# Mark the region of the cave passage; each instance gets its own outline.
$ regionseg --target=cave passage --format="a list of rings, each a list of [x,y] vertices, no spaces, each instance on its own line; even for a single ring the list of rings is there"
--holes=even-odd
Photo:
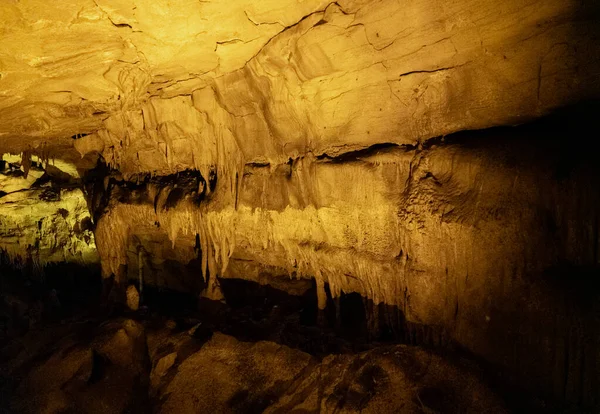
[[[19,1],[0,2],[0,413],[439,413],[600,412],[600,167],[595,142],[600,100],[600,2],[571,0],[452,1],[435,4],[426,0],[255,1],[113,0]]]

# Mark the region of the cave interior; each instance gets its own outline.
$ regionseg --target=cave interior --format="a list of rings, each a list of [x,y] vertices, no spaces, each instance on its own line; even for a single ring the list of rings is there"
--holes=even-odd
[[[448,3],[429,0],[257,0],[64,0],[6,0],[0,6],[0,413],[313,413],[600,412],[600,165],[595,140],[600,103],[600,2],[571,0],[454,0]]]

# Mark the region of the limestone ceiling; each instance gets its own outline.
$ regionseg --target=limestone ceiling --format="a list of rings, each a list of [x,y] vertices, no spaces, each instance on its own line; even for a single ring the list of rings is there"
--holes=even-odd
[[[420,140],[461,130],[518,123],[575,101],[600,96],[600,67],[597,5],[570,0],[478,0],[340,1],[331,3],[320,0],[207,1],[189,0],[72,0],[49,2],[45,0],[8,0],[0,2],[0,151],[54,151],[54,157],[73,157],[73,142],[81,155],[96,150],[122,171],[170,172],[234,161],[280,163],[307,153],[333,155],[381,143],[413,144]]]

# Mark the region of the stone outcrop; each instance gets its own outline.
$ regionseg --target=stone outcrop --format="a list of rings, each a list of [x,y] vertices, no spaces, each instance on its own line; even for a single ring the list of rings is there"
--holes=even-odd
[[[245,343],[216,332],[211,339],[197,352],[185,358],[175,357],[177,363],[164,373],[158,396],[164,396],[160,411],[167,413],[190,413],[224,407],[233,412],[250,412],[283,413],[298,410],[310,412],[364,412],[368,413],[417,412],[429,409],[468,412],[504,412],[503,403],[479,383],[475,375],[462,367],[444,362],[441,358],[419,349],[404,346],[386,347],[352,356],[348,355],[330,356],[320,362],[302,352],[269,342]]]

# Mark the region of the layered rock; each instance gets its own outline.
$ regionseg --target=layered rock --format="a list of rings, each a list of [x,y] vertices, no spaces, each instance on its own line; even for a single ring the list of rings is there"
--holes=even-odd
[[[450,364],[422,350],[403,346],[389,347],[354,355],[329,356],[320,363],[305,353],[269,342],[244,343],[222,334],[217,333],[197,352],[187,357],[172,352],[177,363],[165,370],[156,396],[165,398],[160,411],[167,413],[195,412],[225,407],[232,412],[253,412],[282,413],[297,410],[312,412],[420,412],[427,409],[474,412],[489,411],[504,412],[503,403],[479,383],[476,375],[459,365]],[[169,359],[168,354],[156,364],[156,371],[164,359]]]
[[[53,165],[52,161],[16,156],[4,155],[2,161],[3,168],[0,174],[1,191],[0,196],[0,248],[5,260],[11,264],[37,271],[43,271],[43,267],[50,263],[65,262],[84,264],[98,263],[99,259],[96,249],[91,218],[75,167],[59,162]]]
[[[273,161],[308,152],[337,152],[383,142],[409,143],[459,130],[521,122],[562,104],[598,95],[597,7],[592,3],[569,1],[506,2],[499,8],[495,2],[457,2],[442,7],[422,0],[400,5],[393,1],[375,2],[351,1],[331,2],[234,2],[225,10],[218,4],[161,1],[149,8],[132,0],[68,2],[40,7],[32,0],[24,3],[3,3],[2,43],[7,45],[1,59],[3,148],[23,147],[23,136],[34,148],[48,142],[59,146],[68,136],[100,130],[95,148],[119,152],[120,168],[128,170],[156,170],[168,164],[172,173],[180,162],[189,167],[207,157],[205,150],[192,152],[198,161],[191,161],[189,147],[177,141],[190,135],[190,127],[225,146],[230,133],[249,160],[264,159]],[[169,119],[176,110],[180,120]],[[215,129],[198,123],[197,117]],[[182,105],[189,107],[185,116]]]

